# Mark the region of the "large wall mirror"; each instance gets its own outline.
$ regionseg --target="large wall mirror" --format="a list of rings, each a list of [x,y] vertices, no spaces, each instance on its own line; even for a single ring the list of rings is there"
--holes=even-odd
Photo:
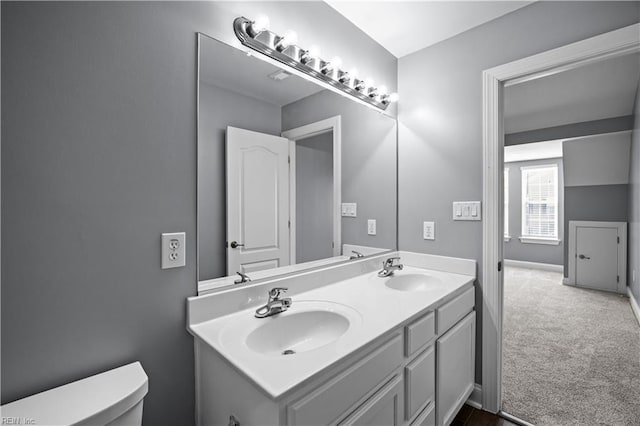
[[[269,62],[200,33],[198,37],[199,51],[198,115],[198,270],[199,292],[224,285],[218,278],[232,276],[240,272],[252,278],[291,272],[294,266],[305,268],[336,261],[345,261],[356,255],[354,251],[365,255],[397,248],[397,125],[395,119],[289,72]]]

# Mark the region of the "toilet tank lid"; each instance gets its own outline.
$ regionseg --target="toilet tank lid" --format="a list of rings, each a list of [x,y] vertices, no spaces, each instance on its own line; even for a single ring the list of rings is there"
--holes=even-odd
[[[143,399],[148,390],[148,378],[139,361],[30,396],[1,406],[0,410],[2,418],[21,418],[24,425],[26,420],[31,418],[31,424],[44,425],[106,424],[118,417],[130,409]]]

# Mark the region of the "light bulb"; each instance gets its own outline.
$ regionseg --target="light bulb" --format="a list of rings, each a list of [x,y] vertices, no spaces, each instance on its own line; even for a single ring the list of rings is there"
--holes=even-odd
[[[386,86],[382,85],[378,87],[378,94],[381,96],[383,96],[387,94],[387,90],[388,90]]]
[[[358,73],[358,72],[357,68],[353,68],[348,72],[349,76],[350,77],[352,81],[357,77]]]
[[[395,93],[391,93],[388,98],[389,102],[393,103],[398,101],[399,97],[399,95],[398,94],[394,92]]]
[[[298,36],[296,32],[291,30],[288,30],[282,38],[278,43],[283,49],[286,48],[291,45],[295,45],[296,44],[298,40]]]
[[[309,56],[311,58],[318,58],[320,55],[320,50],[318,46],[317,45],[313,45],[307,50],[306,55]]]
[[[333,69],[337,69],[341,67],[342,65],[342,60],[340,57],[336,56],[330,60],[330,63]]]
[[[264,15],[259,15],[251,24],[251,28],[254,33],[257,34],[268,29],[270,24],[268,16]]]
[[[368,88],[372,88],[374,84],[374,80],[371,78],[366,78],[364,81],[365,87]]]

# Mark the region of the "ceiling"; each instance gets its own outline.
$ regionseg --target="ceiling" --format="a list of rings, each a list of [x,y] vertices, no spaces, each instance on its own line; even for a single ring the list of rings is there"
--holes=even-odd
[[[267,76],[283,70],[267,62],[249,56],[240,50],[208,37],[202,36],[200,50],[200,80],[208,84],[216,86],[279,106],[283,106],[325,89],[302,78],[292,75],[282,81],[275,81]]]
[[[606,60],[528,82],[507,87],[504,92],[504,125],[506,134],[623,116],[633,115],[634,101],[640,75],[640,58],[638,54],[634,54]]]
[[[563,140],[555,140],[553,141],[547,141],[524,144],[519,145],[505,146],[504,151],[504,163],[514,162],[563,157],[563,151],[562,147]]]
[[[398,58],[432,45],[461,33],[532,3],[534,1],[358,1],[324,0],[332,7]]]

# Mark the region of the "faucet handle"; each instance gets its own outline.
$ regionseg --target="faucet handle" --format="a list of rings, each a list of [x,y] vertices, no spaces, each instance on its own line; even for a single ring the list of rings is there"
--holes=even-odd
[[[239,271],[235,273],[240,276],[240,279],[234,281],[234,284],[238,284],[245,283],[251,281],[251,278],[247,275]]]
[[[277,300],[280,296],[281,294],[286,292],[288,289],[289,288],[280,287],[276,287],[269,290],[269,297],[274,300]]]
[[[355,250],[352,250],[353,255],[349,258],[352,259],[357,259],[365,257],[362,253]]]
[[[383,262],[384,267],[385,266],[393,266],[395,260],[399,261],[400,259],[400,257],[391,257],[387,259]]]

